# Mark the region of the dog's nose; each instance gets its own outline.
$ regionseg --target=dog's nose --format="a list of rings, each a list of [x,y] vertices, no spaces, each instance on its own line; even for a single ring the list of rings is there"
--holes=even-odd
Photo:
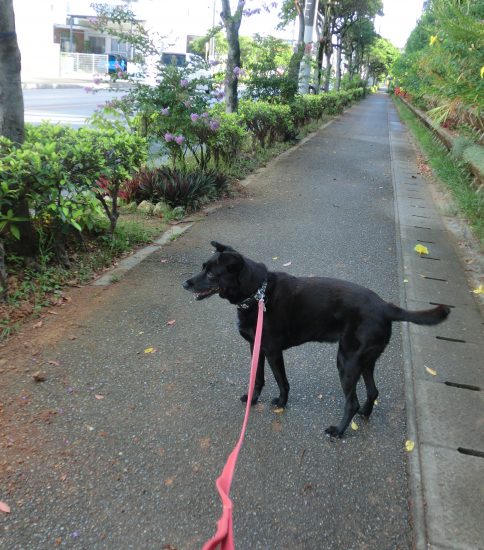
[[[182,285],[184,289],[189,290],[192,285],[192,283],[190,279],[182,283]]]

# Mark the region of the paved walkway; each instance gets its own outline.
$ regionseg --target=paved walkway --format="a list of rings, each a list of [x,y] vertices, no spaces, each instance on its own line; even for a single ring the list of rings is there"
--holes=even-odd
[[[244,411],[238,397],[245,392],[249,363],[249,350],[236,331],[234,308],[216,297],[197,303],[180,285],[211,253],[210,239],[226,243],[273,268],[299,275],[317,274],[345,278],[370,287],[389,301],[444,301],[455,306],[450,322],[438,332],[403,328],[403,341],[397,325],[391,342],[375,371],[381,397],[369,423],[358,419],[358,430],[348,430],[344,439],[335,441],[324,436],[324,428],[340,417],[343,401],[335,365],[335,346],[310,344],[288,351],[286,361],[291,390],[288,407],[282,415],[271,412],[270,401],[277,388],[269,373],[260,404],[254,407],[233,486],[235,537],[238,549],[386,549],[435,548],[478,548],[482,540],[477,473],[483,457],[457,452],[457,446],[473,451],[484,451],[477,429],[482,415],[481,393],[442,383],[478,385],[468,365],[457,378],[454,359],[478,357],[480,343],[475,337],[475,307],[465,284],[459,299],[452,286],[461,272],[446,235],[434,211],[425,221],[433,237],[426,239],[415,232],[413,201],[407,204],[405,185],[418,184],[415,200],[430,201],[406,135],[387,96],[378,93],[355,106],[342,117],[250,178],[247,197],[232,200],[191,226],[182,237],[157,249],[109,290],[108,298],[78,328],[76,340],[65,339],[42,359],[61,362],[44,383],[31,387],[39,411],[48,407],[57,412],[48,432],[49,458],[34,465],[13,496],[11,515],[0,517],[0,540],[4,549],[52,547],[126,549],[198,549],[213,533],[221,509],[214,482],[238,435]],[[413,255],[414,240],[427,240],[433,254],[448,254],[447,295],[436,286],[444,278]],[[412,453],[405,452],[405,441],[410,438],[418,444]],[[451,346],[465,339],[466,345],[457,351]],[[430,376],[423,366],[436,370],[437,376]],[[447,256],[433,261],[447,265]]]

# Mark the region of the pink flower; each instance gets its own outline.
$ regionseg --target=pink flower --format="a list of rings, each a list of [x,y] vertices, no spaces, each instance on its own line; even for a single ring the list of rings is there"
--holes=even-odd
[[[182,145],[185,140],[185,137],[182,135],[177,135],[179,136],[175,136],[174,140],[178,145]]]
[[[196,122],[199,118],[201,116],[195,113],[191,113],[190,117],[192,122]]]
[[[169,133],[166,133],[164,136],[166,142],[170,142],[174,140],[174,138],[173,134]]]
[[[215,120],[211,120],[209,124],[210,130],[215,131],[219,129],[220,125],[219,121]]]
[[[180,86],[184,88],[186,88],[188,86],[189,82],[187,79],[182,79],[180,82]]]

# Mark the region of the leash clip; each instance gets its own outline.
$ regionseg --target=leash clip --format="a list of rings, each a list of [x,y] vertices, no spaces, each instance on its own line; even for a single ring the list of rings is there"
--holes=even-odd
[[[260,289],[256,292],[255,296],[254,296],[257,301],[260,302],[262,301],[264,305],[264,313],[266,310],[265,304],[266,300],[265,291],[267,286],[267,282],[265,281],[262,285]]]

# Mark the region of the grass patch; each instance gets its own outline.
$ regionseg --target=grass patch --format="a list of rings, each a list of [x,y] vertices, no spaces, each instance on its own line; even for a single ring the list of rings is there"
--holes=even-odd
[[[425,154],[428,162],[436,177],[449,189],[461,216],[467,219],[481,245],[484,245],[484,201],[482,196],[471,187],[472,178],[468,170],[462,162],[457,162],[431,131],[424,126],[417,118],[401,101],[395,100],[395,104],[401,118],[411,130],[422,150]]]
[[[0,341],[14,333],[25,319],[38,317],[44,307],[60,304],[63,300],[63,290],[69,287],[88,283],[97,272],[111,265],[117,259],[128,253],[137,247],[151,242],[165,230],[167,225],[162,219],[135,213],[121,213],[114,237],[105,233],[103,229],[104,224],[108,225],[107,220],[100,223],[102,234],[84,239],[82,243],[73,243],[69,248],[69,256],[72,268],[67,269],[55,264],[47,254],[42,257],[40,269],[36,270],[25,268],[20,258],[7,257],[9,292],[6,304],[0,304]]]

